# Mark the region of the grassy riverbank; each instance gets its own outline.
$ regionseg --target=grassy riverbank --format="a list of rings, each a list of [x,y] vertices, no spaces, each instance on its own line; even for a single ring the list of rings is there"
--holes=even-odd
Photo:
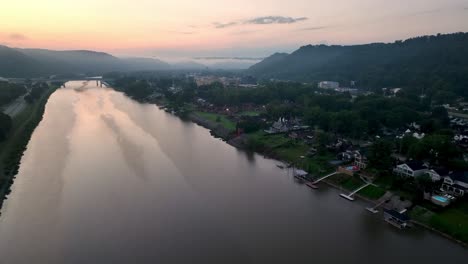
[[[234,122],[229,119],[224,115],[213,113],[204,112],[196,111],[195,114],[202,118],[203,118],[209,121],[214,122],[221,124],[224,128],[228,130],[233,131],[236,129],[236,125],[235,122]]]
[[[17,173],[19,168],[19,163],[34,130],[42,119],[46,104],[49,97],[58,87],[51,87],[43,93],[34,103],[28,105],[17,115],[13,119],[13,126],[6,140],[0,143],[0,204],[3,200],[4,196],[8,194],[14,177]]]
[[[421,206],[415,207],[411,212],[411,217],[418,222],[436,231],[446,234],[455,239],[463,242],[464,243],[468,243],[468,204],[461,202],[447,209],[439,210],[439,212],[433,211]]]

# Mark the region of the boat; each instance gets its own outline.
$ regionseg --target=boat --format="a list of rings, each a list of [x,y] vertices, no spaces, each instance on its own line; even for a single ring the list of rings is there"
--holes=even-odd
[[[318,189],[318,186],[312,182],[310,182],[306,184],[307,186],[313,189]]]
[[[278,164],[276,166],[281,169],[284,169],[286,167],[282,166],[284,165]]]

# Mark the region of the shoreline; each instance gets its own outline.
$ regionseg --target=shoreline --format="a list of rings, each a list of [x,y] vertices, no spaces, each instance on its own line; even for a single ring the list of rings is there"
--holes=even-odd
[[[31,114],[20,126],[14,138],[10,138],[11,141],[6,143],[13,144],[8,147],[14,147],[7,152],[1,153],[0,168],[0,176],[3,182],[1,183],[0,190],[0,210],[2,209],[5,199],[6,201],[11,190],[11,186],[13,185],[20,166],[21,160],[26,150],[33,133],[42,120],[44,115],[47,102],[50,97],[59,87],[49,87],[49,89],[44,92],[33,107]],[[6,173],[4,160],[10,158],[15,161],[9,166],[12,166],[10,173]]]
[[[230,145],[237,149],[248,151],[243,143],[236,139],[245,140],[240,136],[234,137],[228,140],[228,135],[224,137],[220,135],[220,128],[224,129],[220,124],[216,124],[197,115],[193,113],[190,113],[187,119],[192,122],[200,126],[205,128],[210,131],[210,134],[216,138],[219,138],[229,145]],[[425,229],[453,242],[465,248],[468,248],[468,244],[462,241],[457,239],[450,235],[425,224],[419,222],[415,220],[410,220],[410,222],[415,224],[420,227],[425,228]],[[362,200],[375,206],[378,204],[378,200],[373,200],[365,197],[356,193],[354,196]],[[269,155],[268,153],[264,153],[253,151],[255,153],[263,156],[263,157],[281,162],[286,162],[283,160],[279,159],[273,155]],[[347,190],[342,187],[335,184],[326,179],[322,181],[328,185],[338,190]],[[177,114],[172,114],[181,118],[183,118]],[[161,106],[157,103],[152,103],[158,106]],[[170,112],[164,111],[170,114]]]

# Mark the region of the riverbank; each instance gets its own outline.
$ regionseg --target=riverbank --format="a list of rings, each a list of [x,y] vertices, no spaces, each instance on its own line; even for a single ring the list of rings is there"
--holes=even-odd
[[[430,226],[420,222],[416,220],[411,220],[412,223],[419,226],[424,228],[436,234],[452,241],[468,249],[468,243],[465,242],[457,239],[450,235],[434,228]]]
[[[242,134],[241,136],[228,137],[234,133],[228,133],[224,127],[220,123],[207,120],[196,114],[193,113],[189,114],[189,119],[195,123],[210,130],[211,134],[223,140],[230,145],[236,148],[248,151],[252,151],[248,147],[248,142],[251,135]],[[420,226],[427,229],[467,248],[468,248],[468,244],[446,233],[436,229],[428,225],[423,224],[417,221],[412,221]],[[253,151],[264,156],[265,157],[289,164],[291,163],[291,160],[286,159],[271,149],[270,151],[264,149],[263,151],[255,150]],[[384,196],[384,192],[379,198],[373,199],[357,192],[354,196],[374,206],[381,202],[380,198]],[[356,188],[347,188],[341,183],[336,183],[331,180],[327,179],[322,182],[336,189],[350,192]],[[364,189],[359,192],[366,191]]]
[[[225,128],[222,124],[215,122],[214,122],[203,117],[196,113],[190,113],[188,116],[189,120],[193,122],[210,130],[211,133],[215,136],[221,138],[226,141],[228,142],[229,140],[229,136],[231,135],[231,131]]]
[[[25,106],[23,110],[16,115],[13,119],[13,127],[8,137],[0,146],[0,209],[4,200],[9,193],[11,185],[13,184],[14,178],[18,171],[22,156],[35,129],[42,119],[45,110],[45,106],[50,96],[58,87],[51,87],[43,93],[40,98],[33,103]]]

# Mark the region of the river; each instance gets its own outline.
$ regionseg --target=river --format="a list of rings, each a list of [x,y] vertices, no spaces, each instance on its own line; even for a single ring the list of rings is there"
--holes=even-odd
[[[296,183],[288,173],[276,167],[274,161],[238,150],[222,141],[211,136],[208,130],[190,122],[186,122],[149,104],[141,104],[112,89],[96,87],[95,82],[69,82],[65,87],[52,94],[47,103],[43,120],[35,130],[22,159],[12,190],[1,211],[0,222],[0,263],[193,263],[391,263],[465,263],[468,257],[467,250],[452,242],[419,228],[404,232],[385,224],[380,216],[373,215],[364,210],[366,205],[359,201],[351,203],[339,197],[337,190],[325,186],[315,191]]]

